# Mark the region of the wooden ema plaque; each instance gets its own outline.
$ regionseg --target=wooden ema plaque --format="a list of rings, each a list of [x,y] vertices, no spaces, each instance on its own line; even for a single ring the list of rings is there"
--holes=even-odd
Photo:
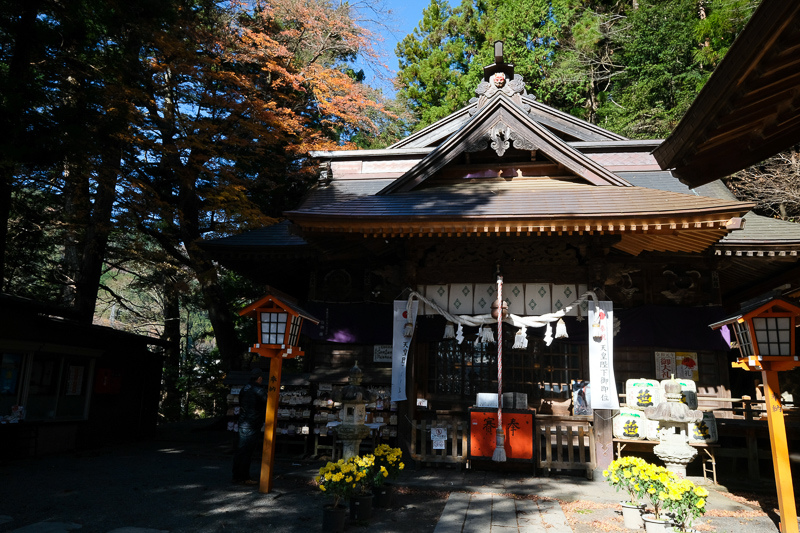
[[[502,416],[507,460],[530,461],[535,461],[534,446],[534,410],[503,409]],[[496,446],[498,417],[496,409],[470,409],[470,423],[469,452],[470,458],[482,458],[491,459]]]

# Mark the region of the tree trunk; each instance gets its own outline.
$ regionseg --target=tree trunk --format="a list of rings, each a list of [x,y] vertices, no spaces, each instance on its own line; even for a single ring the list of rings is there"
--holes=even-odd
[[[35,27],[42,0],[28,0],[19,4],[20,10],[16,30],[10,38],[13,43],[13,50],[8,64],[7,85],[4,89],[5,106],[1,109],[0,126],[2,138],[0,145],[0,292],[5,286],[5,262],[12,192],[13,185],[18,167],[20,148],[20,143],[24,141],[25,127],[21,118],[30,108],[29,96],[33,90],[28,84],[32,82],[32,70],[34,47],[38,42]]]
[[[246,353],[244,344],[240,341],[236,332],[233,313],[220,285],[217,271],[213,264],[207,258],[195,262],[194,268],[201,288],[201,292],[207,313],[213,328],[224,371],[241,370]]]
[[[76,283],[80,270],[81,249],[84,243],[85,229],[88,225],[90,204],[89,185],[85,168],[70,156],[63,163],[64,192],[62,198],[66,228],[64,239],[64,250],[61,262],[61,279],[63,284],[62,295],[62,305],[75,309],[77,287]]]
[[[243,366],[245,351],[243,343],[239,341],[236,331],[232,312],[220,284],[217,269],[206,253],[196,244],[202,237],[200,218],[200,206],[201,202],[196,189],[197,177],[196,169],[202,168],[201,162],[204,155],[202,150],[194,150],[186,166],[181,169],[183,175],[180,180],[181,185],[178,195],[178,206],[181,213],[180,237],[186,248],[191,268],[196,275],[207,313],[213,328],[217,345],[224,370],[239,370]]]
[[[116,190],[121,162],[121,148],[118,142],[112,142],[113,149],[109,150],[100,168],[96,194],[92,212],[84,236],[75,279],[75,297],[74,302],[79,322],[89,324],[93,322],[95,308],[109,237],[112,227],[112,213],[116,198]]]
[[[168,344],[165,351],[165,358],[163,372],[163,397],[161,412],[166,421],[178,421],[181,416],[181,402],[182,398],[179,385],[181,357],[180,332],[180,307],[178,290],[173,279],[166,277],[164,283],[163,293],[164,305],[164,331],[162,337]]]
[[[8,223],[10,215],[12,188],[15,172],[15,166],[8,162],[0,165],[0,293],[5,289],[5,262],[8,234]]]

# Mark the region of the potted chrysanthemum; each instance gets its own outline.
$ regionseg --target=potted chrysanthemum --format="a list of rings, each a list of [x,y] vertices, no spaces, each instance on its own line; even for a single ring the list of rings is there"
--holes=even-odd
[[[330,532],[343,532],[346,513],[346,507],[341,503],[343,499],[349,498],[357,488],[357,474],[355,466],[351,462],[340,460],[336,462],[328,462],[324,467],[320,468],[319,473],[315,480],[320,490],[333,499],[333,503],[325,506],[323,510],[323,531]]]
[[[351,457],[347,462],[353,466],[354,475],[353,478],[355,482],[354,490],[350,496],[350,519],[358,521],[370,520],[372,512],[372,500],[373,498],[370,474],[374,468],[375,457],[371,454],[367,454],[362,456],[357,456]]]
[[[694,519],[704,514],[706,509],[706,499],[708,495],[708,491],[703,487],[697,486],[690,480],[682,479],[667,484],[667,496],[664,502],[664,508],[672,514],[675,525],[675,530],[682,532],[690,531]]]
[[[648,531],[657,531],[661,530],[665,531],[671,526],[671,522],[662,516],[661,512],[668,495],[668,485],[678,479],[677,475],[661,466],[653,465],[648,463],[646,467],[640,471],[640,482],[645,494],[653,508],[653,515],[644,515],[645,526]]]
[[[386,444],[382,444],[374,449],[374,460],[373,465],[369,473],[368,478],[373,490],[375,507],[388,507],[391,499],[391,489],[387,482],[396,479],[404,468],[404,464],[401,460],[402,456],[402,452],[400,448],[393,448]]]
[[[618,491],[625,491],[628,495],[628,500],[622,502],[622,512],[625,525],[631,529],[637,529],[643,527],[642,512],[644,505],[639,501],[644,494],[644,488],[640,479],[640,474],[649,465],[642,459],[637,457],[629,456],[612,461],[607,470],[603,471],[604,478]]]

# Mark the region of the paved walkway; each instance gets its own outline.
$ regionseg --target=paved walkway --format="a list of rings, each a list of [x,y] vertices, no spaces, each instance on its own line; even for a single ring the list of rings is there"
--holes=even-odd
[[[545,500],[515,499],[510,497],[492,494],[454,492],[450,494],[444,510],[433,533],[530,533],[546,531],[550,533],[573,533],[567,521],[566,516],[557,502]]]

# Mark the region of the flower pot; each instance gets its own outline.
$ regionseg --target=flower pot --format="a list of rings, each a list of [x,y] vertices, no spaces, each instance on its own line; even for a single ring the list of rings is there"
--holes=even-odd
[[[659,519],[655,519],[654,515],[649,514],[642,517],[645,525],[645,529],[647,533],[672,533],[673,523],[666,519],[661,518]]]
[[[645,507],[644,504],[635,504],[628,502],[622,502],[622,513],[625,527],[629,529],[641,529],[645,527],[642,515]]]
[[[335,507],[330,505],[323,507],[323,515],[321,532],[325,533],[342,533],[344,529],[347,508],[342,505]]]
[[[350,498],[350,519],[354,521],[366,521],[371,519],[373,495],[371,493],[366,495],[355,495]]]
[[[388,508],[391,503],[392,489],[392,485],[385,484],[379,487],[375,487],[373,490],[374,497],[373,502],[373,508]]]

